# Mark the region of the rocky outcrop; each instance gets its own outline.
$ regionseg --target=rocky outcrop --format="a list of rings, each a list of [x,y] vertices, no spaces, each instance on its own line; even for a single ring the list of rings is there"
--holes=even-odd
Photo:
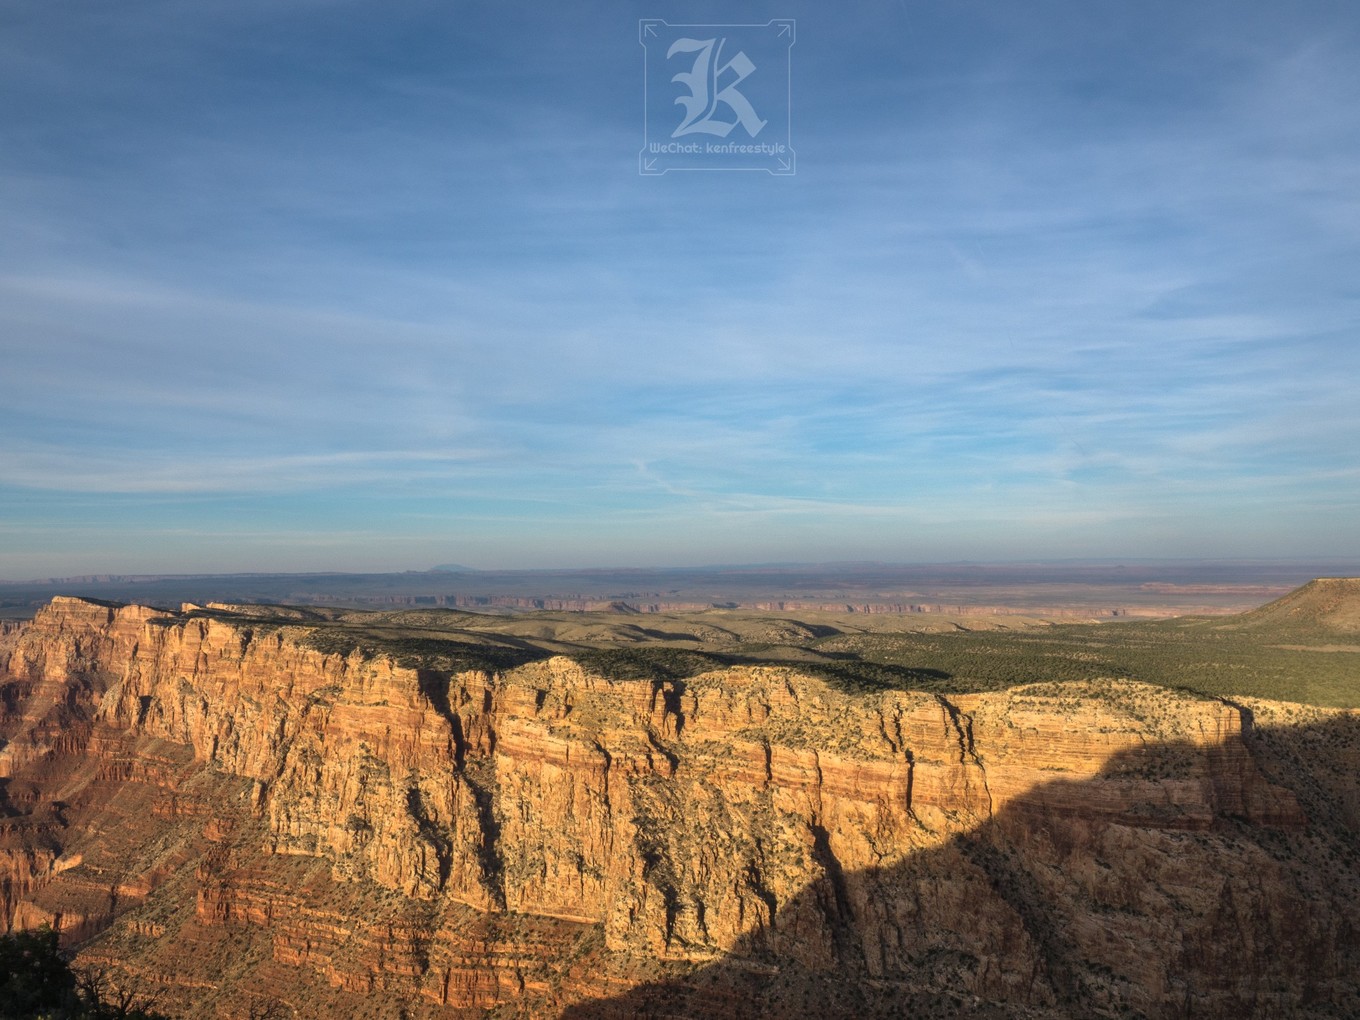
[[[1260,1004],[1353,1003],[1355,853],[1329,884],[1315,874],[1349,832],[1304,816],[1286,754],[1255,734],[1249,709],[1123,681],[1033,686],[1002,693],[951,697],[896,691],[850,693],[784,668],[738,667],[681,680],[607,680],[560,656],[497,674],[406,669],[387,658],[326,654],[309,645],[307,628],[251,618],[247,607],[171,612],[58,598],[29,625],[0,633],[0,778],[0,926],[52,923],[87,956],[116,965],[162,989],[167,1001],[232,1016],[248,990],[264,989],[305,1016],[325,1016],[361,995],[373,1016],[457,1016],[500,1007],[548,1017],[577,1002],[585,1015],[644,1015],[660,997],[694,996],[690,1016],[881,1012],[908,993],[939,1005],[958,995],[1012,1009],[1238,1016],[1252,981]],[[1335,713],[1308,723],[1329,741],[1354,718]],[[1288,973],[1303,952],[1319,976],[1304,990]],[[1227,931],[1251,942],[1241,961],[1223,959]],[[1310,795],[1312,815],[1345,793]]]

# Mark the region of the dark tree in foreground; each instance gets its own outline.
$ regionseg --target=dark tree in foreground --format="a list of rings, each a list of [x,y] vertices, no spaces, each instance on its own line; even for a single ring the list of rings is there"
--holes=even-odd
[[[76,975],[60,952],[57,934],[49,928],[0,936],[0,1020],[170,1020],[163,1015],[152,1011],[153,999],[130,988],[122,988],[111,981],[106,970],[87,969]]]
[[[51,928],[17,933],[0,937],[0,1017],[6,1020],[35,1017],[74,1017],[79,1006],[75,978],[66,962],[59,953],[57,935]]]
[[[246,1020],[285,1020],[292,1016],[292,1011],[282,1003],[276,1000],[259,998],[252,996],[249,1006]]]

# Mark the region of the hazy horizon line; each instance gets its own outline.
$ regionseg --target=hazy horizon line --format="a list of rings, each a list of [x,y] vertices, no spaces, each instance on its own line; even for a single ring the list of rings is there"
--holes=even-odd
[[[1309,566],[1342,565],[1360,570],[1360,558],[1319,554],[1311,556],[1216,557],[1077,557],[998,559],[882,560],[838,560],[723,562],[695,564],[610,565],[588,564],[572,566],[514,567],[477,567],[445,563],[425,568],[399,568],[387,570],[268,570],[264,569],[178,572],[166,571],[93,571],[85,573],[18,578],[0,578],[0,585],[50,584],[65,582],[93,583],[101,580],[128,582],[159,580],[227,578],[330,577],[370,577],[430,574],[520,574],[627,573],[690,573],[706,571],[864,568],[1105,566],[1136,565],[1254,565]]]

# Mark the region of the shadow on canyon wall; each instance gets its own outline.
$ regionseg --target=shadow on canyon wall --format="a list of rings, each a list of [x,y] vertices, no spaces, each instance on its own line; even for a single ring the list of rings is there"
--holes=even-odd
[[[1154,745],[1110,758],[1098,779],[1046,783],[1017,798],[974,829],[884,868],[843,872],[815,818],[808,833],[825,874],[789,900],[777,902],[768,890],[751,889],[767,901],[774,922],[758,925],[725,954],[703,965],[674,964],[668,974],[621,994],[566,1008],[562,1020],[838,1017],[1356,1017],[1360,1009],[1360,715],[1340,716],[1318,725],[1255,726],[1243,708],[1246,755],[1234,746]],[[1198,796],[1177,795],[1177,783],[1198,784]]]

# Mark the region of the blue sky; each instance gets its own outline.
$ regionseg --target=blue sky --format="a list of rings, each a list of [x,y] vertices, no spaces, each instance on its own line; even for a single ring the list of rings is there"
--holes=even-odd
[[[531,5],[337,0],[132,0],[123,4],[0,4],[0,578],[119,572],[423,568],[444,561],[499,568],[785,561],[1360,556],[1360,24],[1354,3],[972,2]],[[796,176],[702,171],[641,177],[643,17],[693,23],[798,19],[791,75]]]

